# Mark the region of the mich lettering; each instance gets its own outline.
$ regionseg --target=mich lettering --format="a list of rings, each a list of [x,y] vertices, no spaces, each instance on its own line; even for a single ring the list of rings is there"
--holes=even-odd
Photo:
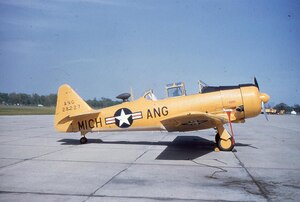
[[[93,119],[78,121],[78,127],[79,131],[83,130],[87,130],[95,128],[99,128],[102,127],[102,123],[101,118],[95,118]]]

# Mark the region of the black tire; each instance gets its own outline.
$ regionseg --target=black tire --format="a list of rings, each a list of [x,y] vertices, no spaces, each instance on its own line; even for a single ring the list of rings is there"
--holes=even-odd
[[[218,132],[215,136],[215,141],[217,145],[220,139],[219,133]]]
[[[87,139],[86,137],[82,137],[80,140],[81,145],[82,144],[86,144],[88,140]]]

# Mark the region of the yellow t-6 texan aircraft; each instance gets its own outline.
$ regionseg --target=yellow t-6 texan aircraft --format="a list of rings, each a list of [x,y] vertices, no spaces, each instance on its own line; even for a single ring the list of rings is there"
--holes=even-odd
[[[242,84],[235,86],[207,86],[203,82],[199,82],[199,93],[191,95],[186,95],[183,83],[168,84],[166,88],[168,97],[158,101],[151,89],[138,99],[133,101],[127,101],[131,94],[125,93],[121,94],[117,98],[123,99],[123,103],[113,106],[97,110],[92,109],[71,87],[65,84],[59,87],[55,118],[55,128],[61,132],[80,132],[83,137],[79,140],[83,144],[87,142],[85,135],[89,132],[102,131],[100,132],[115,131],[142,131],[165,130],[169,132],[179,131],[181,132],[198,130],[212,128],[216,128],[217,132],[215,138],[218,148],[223,151],[231,151],[235,145],[231,123],[244,123],[246,118],[255,117],[261,113],[261,108],[270,98],[267,94],[261,93],[256,79],[254,77],[254,84]],[[222,126],[227,123],[230,125],[230,133]]]

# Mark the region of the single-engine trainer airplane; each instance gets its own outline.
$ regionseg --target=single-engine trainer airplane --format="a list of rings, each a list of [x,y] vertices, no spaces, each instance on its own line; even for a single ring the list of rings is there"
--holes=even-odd
[[[88,142],[85,136],[88,132],[102,131],[100,132],[115,131],[142,131],[165,130],[169,132],[179,131],[181,132],[198,130],[211,128],[215,128],[217,132],[215,139],[218,148],[222,151],[231,151],[234,147],[235,142],[231,123],[244,123],[246,118],[254,117],[260,114],[261,110],[265,103],[269,101],[270,97],[266,94],[260,92],[256,78],[254,78],[254,84],[242,84],[235,86],[208,86],[199,80],[199,93],[191,95],[186,95],[185,87],[183,83],[176,83],[167,85],[166,89],[168,97],[166,99],[158,100],[151,90],[146,92],[143,96],[138,99],[133,101],[129,101],[130,93],[124,93],[116,97],[124,101],[120,104],[98,110],[92,109],[71,87],[65,84],[59,87],[55,117],[55,128],[61,132],[81,132],[82,137],[79,141],[83,144]],[[229,122],[230,129],[230,133],[223,127]]]

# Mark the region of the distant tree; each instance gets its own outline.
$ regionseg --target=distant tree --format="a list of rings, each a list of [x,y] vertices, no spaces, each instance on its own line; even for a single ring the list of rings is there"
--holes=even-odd
[[[0,93],[0,104],[7,104],[9,99],[8,93]]]
[[[96,98],[92,99],[94,100],[88,100],[86,101],[88,104],[89,105],[92,107],[94,107],[99,108],[99,104]]]
[[[41,104],[41,100],[39,95],[35,93],[36,94],[34,94],[30,97],[32,97],[31,105],[36,105]]]
[[[274,109],[275,108],[277,111],[284,110],[286,111],[284,112],[291,112],[292,111],[292,107],[291,107],[284,103],[282,103],[275,105]]]
[[[31,104],[31,100],[32,100],[30,95],[22,93],[20,93],[19,96],[20,98],[19,103],[22,105],[30,105]]]
[[[8,96],[8,103],[11,104],[15,105],[20,103],[20,98],[19,94],[14,93],[10,93]]]
[[[112,101],[111,99],[102,97],[100,100],[97,100],[95,97],[93,100],[89,100],[85,101],[89,104],[88,105],[94,108],[102,108],[112,106],[120,103],[122,102],[116,101]]]
[[[49,97],[50,106],[55,106],[56,104],[57,99],[57,95],[55,94],[50,94]]]

